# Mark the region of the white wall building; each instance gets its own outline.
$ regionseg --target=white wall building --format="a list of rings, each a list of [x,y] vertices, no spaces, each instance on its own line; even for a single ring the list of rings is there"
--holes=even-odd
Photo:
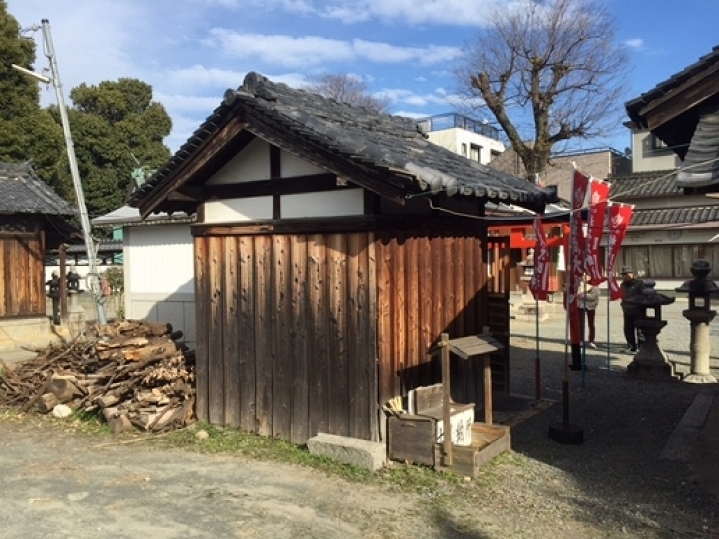
[[[499,131],[487,123],[477,121],[456,113],[446,113],[416,120],[428,135],[430,141],[455,153],[484,164],[488,163],[497,156],[504,152],[505,146],[499,139]]]
[[[662,170],[671,170],[679,167],[681,163],[680,159],[674,151],[666,145],[663,141],[646,129],[638,129],[632,123],[627,124],[631,129],[632,169],[634,173]]]

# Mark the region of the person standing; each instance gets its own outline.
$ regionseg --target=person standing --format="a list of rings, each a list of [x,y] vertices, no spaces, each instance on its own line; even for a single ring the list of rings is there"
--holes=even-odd
[[[595,327],[595,321],[596,309],[599,303],[600,293],[598,288],[592,285],[589,281],[589,276],[584,274],[583,279],[578,296],[578,304],[580,312],[580,324],[582,340],[591,348],[596,348],[595,339],[596,332]],[[585,339],[587,327],[588,329],[588,339]]]
[[[622,279],[620,286],[623,294],[621,302],[621,306],[623,313],[624,335],[627,342],[627,347],[624,352],[631,353],[636,353],[638,349],[637,346],[637,329],[635,324],[637,319],[642,316],[642,307],[626,302],[631,298],[635,297],[643,293],[644,289],[644,284],[642,280],[635,278],[632,268],[625,266],[620,269],[620,275]]]

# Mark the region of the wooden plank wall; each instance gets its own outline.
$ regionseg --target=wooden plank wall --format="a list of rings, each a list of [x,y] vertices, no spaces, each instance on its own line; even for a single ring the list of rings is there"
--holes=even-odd
[[[0,233],[0,317],[44,316],[46,312],[44,277],[44,250],[43,233],[39,231],[34,233]]]
[[[439,234],[417,233],[380,233],[377,241],[378,277],[379,400],[381,404],[416,387],[439,382],[441,378],[438,357],[427,354],[443,332],[449,333],[450,338],[479,333],[488,322],[487,310],[488,274],[480,231],[473,234],[459,232]],[[455,401],[481,403],[482,389],[481,359],[466,361],[452,358],[452,396]]]
[[[201,419],[299,443],[320,432],[378,440],[375,319],[376,313],[374,237],[372,232],[327,234],[291,234],[195,237],[197,333],[197,412]]]

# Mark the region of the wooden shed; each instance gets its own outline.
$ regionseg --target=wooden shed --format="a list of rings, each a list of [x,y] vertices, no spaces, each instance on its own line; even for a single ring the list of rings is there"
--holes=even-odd
[[[68,224],[67,218],[78,212],[38,178],[29,164],[14,164],[0,163],[0,319],[31,317],[46,317],[45,250],[70,241],[77,235],[77,229]]]
[[[429,352],[444,331],[454,337],[480,333],[486,325],[506,344],[509,325],[506,263],[507,239],[488,237],[484,203],[504,201],[541,212],[554,195],[516,177],[484,167],[429,142],[413,120],[355,108],[249,73],[240,89],[227,91],[221,104],[163,168],[129,198],[145,217],[156,211],[198,213],[193,225],[197,332],[197,411],[199,418],[301,443],[320,432],[377,440],[384,438],[382,403],[415,387],[440,381],[439,365]],[[464,361],[454,369],[453,399],[458,402],[481,402],[482,366]],[[498,390],[509,390],[508,357],[505,352],[493,360]]]

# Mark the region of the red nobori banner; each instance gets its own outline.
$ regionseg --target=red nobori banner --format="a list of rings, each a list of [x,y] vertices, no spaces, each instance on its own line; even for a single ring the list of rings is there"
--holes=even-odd
[[[592,178],[590,182],[589,212],[587,226],[586,250],[586,271],[589,275],[591,284],[596,286],[602,283],[605,279],[603,276],[599,258],[599,249],[603,233],[610,188],[610,184],[603,181]]]
[[[567,308],[574,307],[577,299],[577,293],[585,268],[585,239],[581,212],[586,198],[590,177],[576,169],[573,176],[572,191],[572,214],[570,231],[568,261],[566,265],[569,275],[566,304]]]
[[[530,283],[530,289],[535,299],[539,301],[547,301],[549,286],[549,250],[545,233],[539,215],[534,219],[534,228],[536,240],[534,252],[534,271]]]
[[[621,299],[623,295],[621,289],[612,273],[620,247],[628,229],[629,223],[633,214],[633,206],[617,203],[609,203],[608,208],[608,220],[609,240],[608,249],[609,255],[607,267],[607,277],[609,288],[609,297],[610,301]]]

